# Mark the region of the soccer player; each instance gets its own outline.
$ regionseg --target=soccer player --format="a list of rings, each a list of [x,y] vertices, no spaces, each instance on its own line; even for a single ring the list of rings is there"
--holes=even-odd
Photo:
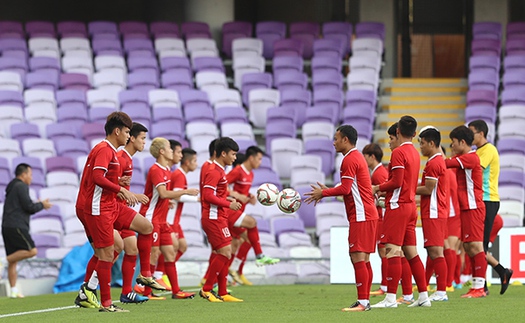
[[[138,254],[136,233],[134,231],[125,229],[120,231],[120,235],[123,241],[125,252],[122,263],[122,292],[120,299],[120,303],[141,303],[149,299],[132,291],[132,283]],[[132,158],[136,152],[143,152],[146,139],[146,134],[148,130],[144,125],[134,122],[130,132],[130,137],[125,147],[117,152],[117,156],[120,164],[120,185],[129,190],[131,178],[133,173],[133,162]],[[148,202],[148,198],[143,194],[135,194],[140,203],[144,204]],[[122,203],[127,203],[123,200],[118,200]]]
[[[363,156],[364,156],[370,171],[371,181],[372,185],[378,185],[384,182],[388,179],[388,169],[382,165],[381,161],[383,157],[383,152],[381,148],[378,144],[372,143],[365,146],[362,151]],[[385,245],[380,242],[380,237],[382,229],[384,210],[384,198],[375,198],[379,218],[376,237],[378,253],[381,259],[381,274],[382,276],[380,288],[375,291],[371,291],[370,295],[374,296],[386,294],[387,289],[387,268],[388,262],[386,258],[386,250]],[[380,201],[383,201],[383,206],[380,205]]]
[[[243,285],[245,281],[251,284],[245,277],[241,277],[238,272],[239,268],[246,259],[248,251],[253,247],[256,257],[256,264],[260,266],[278,263],[280,259],[268,257],[263,252],[259,240],[259,233],[256,220],[251,216],[244,213],[245,208],[247,203],[255,204],[256,200],[254,196],[249,193],[253,180],[253,169],[258,169],[262,161],[263,151],[256,146],[251,146],[246,149],[245,160],[226,175],[227,182],[233,185],[233,191],[237,192],[244,199],[239,201],[243,204],[241,209],[237,211],[227,210],[230,234],[232,234],[232,254],[239,250],[233,260],[229,272],[233,279]],[[244,241],[238,249],[238,247],[241,241],[241,236]]]
[[[225,208],[236,210],[241,209],[241,203],[227,199],[228,193],[228,184],[225,174],[224,169],[226,165],[230,165],[235,161],[237,152],[239,148],[236,142],[228,137],[222,137],[217,140],[215,146],[215,159],[201,173],[202,180],[200,184],[202,211],[202,227],[206,234],[213,251],[210,257],[209,271],[205,283],[200,291],[200,296],[211,302],[242,302],[242,300],[234,297],[228,293],[226,288],[229,263],[231,256],[231,235],[228,228],[228,220]],[[215,282],[218,282],[218,294],[214,293],[212,289]]]
[[[175,191],[170,190],[170,182],[171,172],[169,167],[171,159],[173,161],[173,151],[168,140],[164,138],[158,137],[153,139],[150,149],[151,155],[156,159],[156,163],[152,165],[148,172],[144,193],[151,201],[141,207],[141,212],[153,225],[153,232],[150,236],[152,243],[150,262],[151,270],[153,273],[160,253],[164,256],[165,262],[165,271],[169,279],[171,286],[177,286],[177,274],[175,264],[175,259],[176,255],[173,245],[173,241],[175,237],[167,220],[167,215],[170,199],[179,199],[183,194],[198,195],[198,190],[194,189],[190,189]],[[158,299],[158,297],[151,294],[151,288],[145,286],[144,296]],[[180,289],[172,288],[172,298],[177,299]]]
[[[420,208],[422,225],[424,237],[424,245],[427,250],[428,256],[427,260],[426,277],[427,285],[434,270],[436,275],[437,287],[436,292],[429,297],[431,301],[447,301],[448,297],[446,293],[447,271],[447,267],[443,252],[444,248],[444,242],[446,237],[447,221],[450,210],[450,191],[448,179],[446,173],[446,168],[440,146],[441,136],[439,131],[431,125],[423,128],[419,135],[420,149],[422,155],[428,158],[427,162],[423,171],[421,185],[417,187],[416,194],[421,196]]]
[[[371,181],[366,160],[360,152],[355,147],[358,135],[356,129],[349,125],[341,125],[336,131],[333,144],[336,151],[344,156],[341,167],[341,185],[333,188],[327,188],[324,184],[312,185],[312,191],[304,194],[308,196],[304,202],[317,204],[323,197],[332,196],[343,196],[346,211],[349,224],[348,244],[351,261],[354,266],[358,300],[349,307],[341,309],[346,312],[370,311],[369,301],[372,276],[372,270],[369,260],[370,254],[375,251],[378,216],[373,195],[371,189]]]
[[[482,175],[482,171],[479,158],[475,151],[470,149],[473,143],[474,134],[473,131],[465,126],[460,126],[453,129],[449,135],[452,140],[452,150],[456,157],[450,158],[445,161],[448,168],[457,168],[456,176],[457,180],[459,201],[461,210],[461,228],[463,245],[466,253],[471,261],[472,272],[473,276],[472,281],[472,287],[469,292],[461,296],[464,298],[478,298],[487,296],[484,290],[485,278],[487,263],[486,256],[483,247],[483,242],[485,211],[485,206],[483,202]]]
[[[100,284],[101,302],[99,310],[103,312],[128,312],[112,303],[110,290],[111,276],[111,268],[114,260],[118,255],[114,247],[123,245],[120,235],[114,233],[114,229],[118,230],[129,229],[144,234],[152,233],[152,224],[132,209],[116,201],[117,195],[131,206],[139,202],[136,195],[119,185],[120,166],[117,156],[117,148],[127,143],[132,126],[132,122],[127,114],[120,112],[113,112],[108,117],[104,127],[106,135],[105,139],[94,147],[88,156],[81,179],[76,208],[78,218],[84,225],[88,239],[93,245],[96,254],[90,261],[91,271],[95,270]],[[149,277],[143,281],[150,284],[153,278]]]
[[[381,242],[386,243],[388,264],[388,283],[387,294],[384,300],[372,306],[376,308],[390,308],[397,307],[396,296],[397,286],[402,273],[401,257],[403,252],[409,263],[420,294],[417,300],[408,307],[422,306],[427,307],[432,306],[428,296],[424,267],[417,253],[416,244],[415,228],[417,219],[417,209],[415,201],[415,195],[418,181],[420,162],[419,154],[412,143],[417,126],[417,121],[411,116],[402,116],[398,122],[397,135],[400,145],[392,151],[389,178],[387,182],[372,187],[373,193],[386,192],[386,209],[383,224],[383,232]]]
[[[483,246],[489,263],[496,271],[500,277],[501,285],[500,294],[504,294],[508,286],[514,270],[503,267],[491,254],[489,258],[488,248],[490,239],[490,235],[496,214],[498,213],[500,202],[498,190],[498,183],[500,167],[499,160],[499,155],[496,147],[487,141],[488,127],[485,121],[481,120],[474,120],[467,125],[473,131],[474,135],[473,144],[477,147],[476,152],[480,160],[483,171],[483,201],[485,205],[485,214],[484,231]],[[485,291],[489,293],[485,282]]]

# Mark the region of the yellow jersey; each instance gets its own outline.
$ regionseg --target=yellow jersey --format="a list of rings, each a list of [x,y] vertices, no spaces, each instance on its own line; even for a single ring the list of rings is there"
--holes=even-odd
[[[500,201],[498,190],[498,184],[500,168],[499,154],[495,146],[488,142],[476,150],[476,153],[480,159],[480,163],[483,169],[483,201],[489,201],[496,202]]]

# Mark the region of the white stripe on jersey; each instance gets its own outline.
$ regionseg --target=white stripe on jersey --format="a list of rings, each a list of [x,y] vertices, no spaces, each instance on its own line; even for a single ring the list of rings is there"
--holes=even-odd
[[[354,201],[356,214],[356,221],[359,222],[365,221],[366,219],[365,209],[363,201],[360,194],[358,185],[357,180],[358,179],[355,179],[352,184],[351,190]]]
[[[91,208],[92,209],[91,214],[94,215],[100,215],[100,206],[103,189],[100,186],[96,185],[95,186],[92,203]]]
[[[477,209],[476,198],[475,200],[474,183],[472,177],[472,169],[465,169],[466,181],[468,200],[469,209]]]
[[[449,217],[453,217],[456,216],[455,212],[454,205],[452,197],[450,199],[450,210]]]
[[[430,198],[430,210],[429,217],[433,219],[439,218],[438,217],[438,201],[437,194],[439,182],[436,178],[436,184],[434,188],[431,193]]]
[[[401,186],[398,188],[394,189],[392,196],[392,197],[390,200],[390,208],[392,209],[396,209],[399,207],[398,200],[399,202],[399,197],[401,192],[402,186]]]
[[[151,198],[149,206],[146,212],[145,217],[151,222],[153,217],[154,211],[159,199],[159,194],[157,189],[155,188],[154,187],[152,194],[152,198]]]
[[[215,220],[218,219],[218,209],[217,205],[210,204],[209,219]]]

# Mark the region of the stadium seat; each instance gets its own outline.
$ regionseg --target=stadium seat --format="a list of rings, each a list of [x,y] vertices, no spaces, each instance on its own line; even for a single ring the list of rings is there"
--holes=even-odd
[[[263,40],[263,55],[266,59],[270,59],[274,57],[273,47],[273,43],[277,40],[285,38],[286,34],[286,25],[284,22],[272,21],[262,21],[256,23],[256,38]]]
[[[272,163],[272,167],[277,173],[280,177],[285,178],[289,178],[291,174],[291,168],[290,161],[292,157],[302,154],[303,149],[303,145],[302,141],[298,139],[288,138],[279,138],[272,141],[271,148]]]
[[[279,106],[280,104],[280,95],[279,91],[271,89],[255,89],[249,92],[249,115],[250,121],[252,121],[255,127],[261,128],[266,126],[266,112],[269,108]]]

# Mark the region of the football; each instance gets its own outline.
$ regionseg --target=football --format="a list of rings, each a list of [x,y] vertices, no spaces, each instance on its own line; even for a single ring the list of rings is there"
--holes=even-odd
[[[294,213],[300,208],[301,204],[301,197],[298,192],[291,188],[287,188],[282,190],[279,194],[277,198],[277,205],[280,210],[285,213]]]
[[[258,189],[257,190],[257,199],[262,205],[269,206],[273,205],[276,201],[279,194],[279,190],[278,189],[274,184],[269,183],[265,183],[261,185],[260,185]]]

